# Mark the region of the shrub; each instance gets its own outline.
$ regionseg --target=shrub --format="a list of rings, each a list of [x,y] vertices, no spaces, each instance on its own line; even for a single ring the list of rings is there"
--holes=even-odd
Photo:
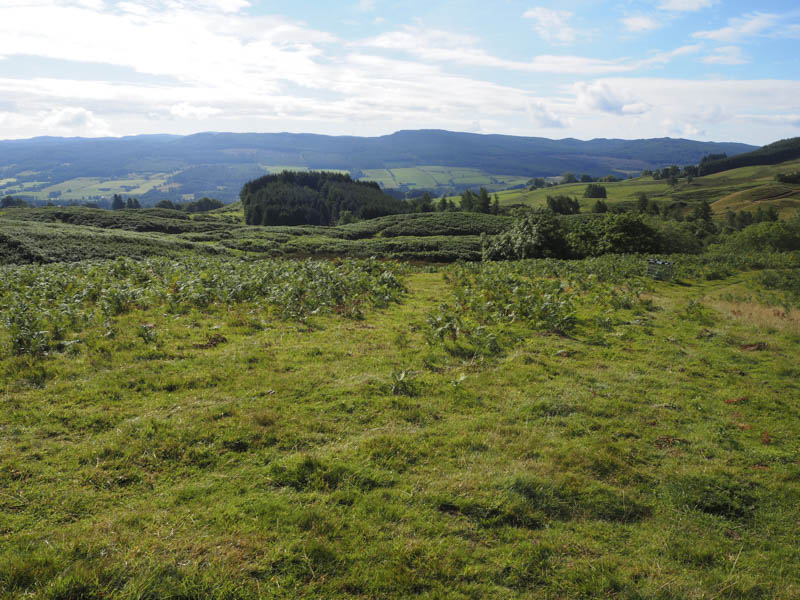
[[[656,253],[661,250],[659,237],[654,229],[644,221],[641,216],[630,213],[619,213],[589,218],[583,221],[570,221],[567,239],[569,246],[569,254],[573,257],[597,256],[610,253],[616,254],[625,253]]]
[[[576,214],[580,212],[580,206],[578,200],[565,195],[559,195],[557,196],[547,196],[547,206],[553,213],[569,215],[570,214]]]
[[[590,183],[586,188],[584,194],[584,198],[607,198],[607,192],[606,187],[598,184]]]
[[[540,258],[566,258],[569,254],[565,228],[551,211],[532,211],[516,221],[508,231],[495,237],[484,249],[483,257],[490,260],[509,259]]]
[[[751,225],[739,232],[732,234],[723,242],[722,246],[727,249],[740,251],[745,250],[768,251],[789,251],[800,250],[800,221],[795,220],[788,222],[781,221],[773,222],[769,221]]]

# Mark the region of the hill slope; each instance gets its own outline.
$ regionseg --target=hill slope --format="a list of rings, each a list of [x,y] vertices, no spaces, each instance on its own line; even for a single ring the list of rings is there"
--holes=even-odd
[[[780,173],[792,173],[800,170],[800,159],[775,165],[748,166],[694,178],[691,183],[682,178],[677,186],[670,186],[665,179],[655,180],[650,175],[618,182],[601,184],[607,189],[608,204],[634,204],[639,194],[643,193],[660,204],[684,203],[688,205],[705,200],[709,202],[717,215],[724,215],[728,209],[735,211],[741,210],[754,211],[760,206],[764,207],[773,206],[785,217],[791,216],[800,206],[800,185],[777,183],[775,177]],[[582,212],[590,211],[596,200],[582,197],[587,183],[577,183],[533,190],[511,190],[499,193],[501,205],[524,204],[535,206],[546,206],[546,197],[564,194],[580,199]]]
[[[781,140],[765,146],[754,151],[730,157],[702,161],[700,165],[700,174],[705,175],[748,166],[772,165],[800,158],[800,137]]]

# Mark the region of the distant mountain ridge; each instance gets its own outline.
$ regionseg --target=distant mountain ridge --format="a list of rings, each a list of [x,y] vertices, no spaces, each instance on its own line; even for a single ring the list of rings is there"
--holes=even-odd
[[[135,174],[166,173],[169,178],[160,188],[151,190],[153,198],[168,197],[172,193],[212,195],[224,200],[235,199],[244,182],[265,173],[265,166],[281,165],[319,169],[348,170],[357,178],[366,170],[434,165],[479,169],[487,173],[534,177],[558,175],[566,171],[595,175],[634,172],[671,165],[696,164],[704,155],[725,153],[730,156],[754,150],[756,146],[737,143],[719,143],[667,138],[633,140],[613,139],[576,140],[463,133],[440,130],[406,130],[378,137],[330,136],[311,134],[273,133],[201,133],[187,136],[147,135],[118,138],[57,138],[49,137],[0,141],[0,180],[11,178],[49,186],[81,177],[120,178]]]

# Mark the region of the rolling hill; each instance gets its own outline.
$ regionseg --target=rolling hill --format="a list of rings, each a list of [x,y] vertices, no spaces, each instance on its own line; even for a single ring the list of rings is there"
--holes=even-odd
[[[379,180],[385,188],[404,192],[415,189],[430,189],[437,193],[460,191],[468,187],[486,186],[492,191],[524,183],[527,177],[558,175],[566,171],[596,175],[637,173],[644,169],[697,163],[704,155],[725,153],[730,156],[752,151],[756,147],[737,143],[715,143],[666,138],[641,140],[599,139],[584,141],[573,139],[552,140],[543,138],[472,134],[423,129],[370,138],[280,133],[270,134],[204,133],[187,136],[157,135],[97,139],[44,137],[24,140],[0,141],[0,196],[12,195],[38,201],[96,201],[116,193],[135,196],[148,205],[163,199],[191,199],[208,195],[228,202],[237,199],[243,182],[284,168],[341,170],[350,172],[353,178]]]
[[[800,159],[779,164],[741,167],[695,178],[690,182],[682,178],[676,186],[670,186],[665,179],[655,180],[649,175],[623,181],[603,184],[607,191],[609,204],[634,204],[639,194],[644,193],[651,199],[660,204],[684,203],[688,205],[705,200],[710,203],[715,214],[724,215],[729,209],[735,212],[740,210],[755,211],[760,206],[764,207],[773,206],[784,216],[791,216],[800,206],[800,185],[776,182],[776,175],[800,171]],[[498,194],[501,205],[523,204],[533,206],[545,206],[547,196],[565,194],[579,199],[582,211],[589,211],[596,200],[582,197],[587,183],[576,183],[532,190],[508,190]]]

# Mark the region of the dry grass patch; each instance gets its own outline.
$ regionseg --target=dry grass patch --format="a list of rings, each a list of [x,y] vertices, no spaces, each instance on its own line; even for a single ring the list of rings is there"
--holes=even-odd
[[[707,304],[723,314],[748,323],[760,328],[784,331],[800,335],[800,311],[794,310],[787,313],[784,307],[774,306],[768,306],[753,302],[733,302],[721,300],[709,300]]]

